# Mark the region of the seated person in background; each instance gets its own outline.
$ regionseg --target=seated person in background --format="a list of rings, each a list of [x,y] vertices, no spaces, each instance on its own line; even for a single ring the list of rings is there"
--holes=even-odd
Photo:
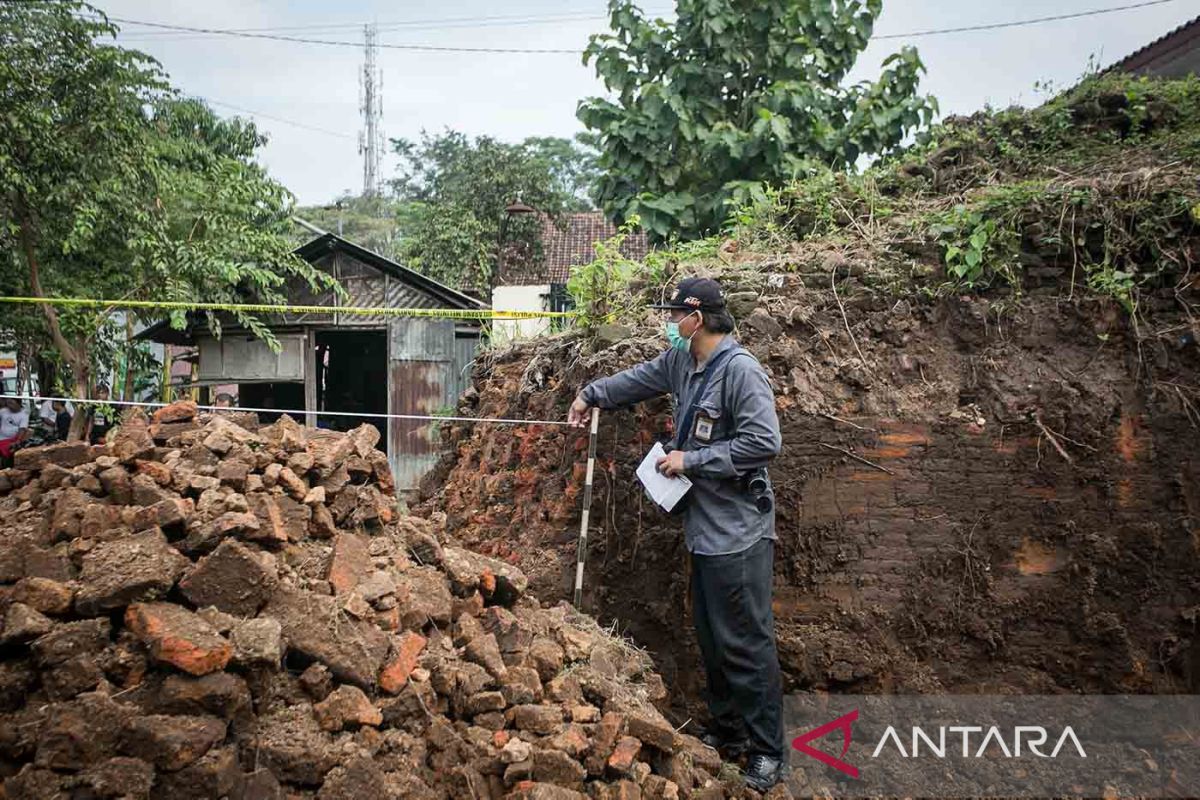
[[[214,402],[214,406],[220,408],[234,408],[236,405],[236,401],[234,397],[228,393],[223,392],[216,395]]]
[[[72,419],[72,415],[68,412],[65,401],[60,400],[56,400],[52,402],[52,407],[55,414],[54,420],[55,432],[58,438],[63,441],[67,441]]]
[[[105,438],[115,423],[113,409],[105,407],[93,407],[89,412],[89,418],[86,438],[93,445],[105,443]],[[96,389],[96,400],[101,403],[106,403],[109,399],[109,388],[101,383]]]
[[[53,434],[56,426],[56,414],[54,410],[54,402],[51,400],[44,400],[39,407],[39,420],[44,428],[48,433]]]
[[[5,400],[4,407],[0,408],[0,461],[8,463],[17,447],[29,434],[29,416],[22,406],[20,400],[10,398]]]

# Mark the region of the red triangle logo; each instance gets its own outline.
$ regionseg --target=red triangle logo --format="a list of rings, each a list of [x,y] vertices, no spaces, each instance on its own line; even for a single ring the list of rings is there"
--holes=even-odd
[[[852,725],[858,718],[860,712],[856,709],[844,715],[809,731],[793,739],[792,744],[793,749],[805,754],[853,778],[859,778],[859,770],[852,765],[841,760],[847,752],[852,740]],[[840,757],[836,758],[824,752],[809,746],[808,742],[822,738],[834,730],[842,729],[844,736],[843,748]]]

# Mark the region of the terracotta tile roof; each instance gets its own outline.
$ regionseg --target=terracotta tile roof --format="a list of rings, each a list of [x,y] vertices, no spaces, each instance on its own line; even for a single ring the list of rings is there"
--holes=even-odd
[[[567,283],[571,267],[589,263],[595,256],[594,244],[615,235],[618,229],[601,211],[566,214],[557,219],[543,217],[541,234],[542,258],[539,263],[526,263],[515,253],[507,254],[500,283],[512,285]],[[649,244],[645,234],[640,232],[627,237],[621,254],[633,259],[640,259],[648,252]]]

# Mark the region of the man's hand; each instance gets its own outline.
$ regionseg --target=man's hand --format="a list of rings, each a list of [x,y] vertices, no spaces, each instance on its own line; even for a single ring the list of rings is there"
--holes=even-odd
[[[583,400],[582,396],[577,396],[570,407],[568,414],[568,423],[573,426],[580,427],[584,427],[588,422],[590,407],[588,403]]]
[[[684,474],[684,452],[681,450],[673,450],[658,460],[656,466],[659,471],[670,477],[673,477]]]

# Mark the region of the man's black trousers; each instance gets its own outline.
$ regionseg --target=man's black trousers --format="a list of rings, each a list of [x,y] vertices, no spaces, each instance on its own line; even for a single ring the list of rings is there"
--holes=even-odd
[[[709,710],[718,729],[729,738],[749,737],[749,752],[783,759],[782,684],[775,641],[773,614],[771,605],[774,541],[762,539],[739,553],[716,556],[692,555],[692,597],[694,622],[707,676]]]

